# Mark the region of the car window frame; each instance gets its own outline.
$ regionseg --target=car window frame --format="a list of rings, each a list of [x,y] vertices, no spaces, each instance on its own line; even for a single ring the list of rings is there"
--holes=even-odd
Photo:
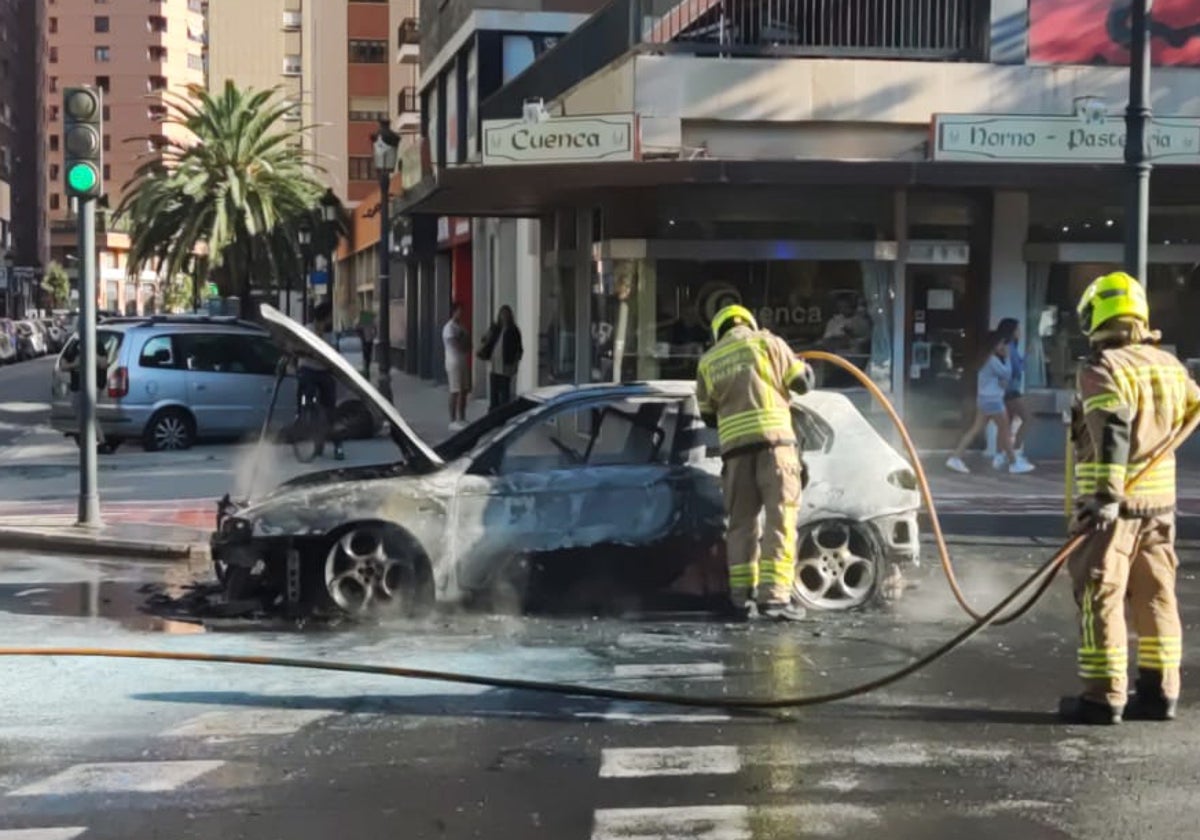
[[[186,353],[184,347],[188,339],[204,339],[215,338],[218,342],[223,339],[244,339],[262,338],[274,346],[268,336],[255,333],[227,330],[180,330],[172,334],[176,347],[179,369],[192,374],[205,374],[239,376],[262,376],[275,374],[274,367],[269,374],[246,370],[224,370],[196,369],[188,367],[186,363]]]
[[[142,342],[137,354],[137,369],[154,370],[182,370],[181,354],[176,343],[176,335],[169,332],[157,332],[150,335]],[[172,363],[165,365],[148,365],[144,363],[146,348],[154,341],[164,337],[170,345]]]

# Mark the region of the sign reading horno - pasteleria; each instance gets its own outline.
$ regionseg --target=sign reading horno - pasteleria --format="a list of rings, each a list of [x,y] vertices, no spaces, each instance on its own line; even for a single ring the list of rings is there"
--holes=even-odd
[[[486,165],[631,161],[637,158],[637,119],[632,113],[571,117],[552,117],[536,123],[520,119],[484,121],[483,126],[483,149],[482,162]]]
[[[1027,116],[944,114],[934,117],[933,160],[953,161],[1079,163],[1123,163],[1126,132],[1123,118],[1116,116],[1090,121],[1074,116]],[[1200,165],[1200,118],[1154,118],[1147,129],[1146,152],[1153,162],[1170,165]]]

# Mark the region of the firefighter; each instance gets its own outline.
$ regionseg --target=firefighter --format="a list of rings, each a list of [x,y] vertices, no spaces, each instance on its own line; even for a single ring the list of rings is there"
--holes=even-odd
[[[1068,565],[1082,620],[1078,664],[1084,688],[1081,696],[1064,698],[1059,709],[1066,720],[1089,724],[1115,724],[1127,719],[1173,720],[1180,691],[1181,627],[1175,592],[1175,458],[1169,455],[1128,492],[1124,484],[1179,433],[1189,414],[1200,404],[1200,390],[1177,359],[1156,346],[1161,336],[1149,329],[1149,307],[1143,286],[1130,275],[1120,272],[1098,278],[1086,289],[1077,307],[1082,329],[1090,340],[1090,355],[1078,371],[1078,391],[1071,415],[1077,498],[1073,532],[1088,531],[1085,540]],[[1125,610],[1127,601],[1138,642],[1136,692],[1127,705],[1128,652]]]
[[[735,304],[718,310],[711,324],[716,344],[700,359],[697,378],[697,399],[704,424],[717,428],[722,458],[722,489],[728,522],[726,540],[732,618],[743,621],[758,616],[778,620],[801,620],[805,615],[803,608],[791,603],[795,571],[796,527],[802,487],[802,472],[791,415],[789,391],[804,393],[812,387],[812,369],[794,355],[784,340],[758,327],[749,310]],[[765,507],[765,531],[760,548],[759,518]]]

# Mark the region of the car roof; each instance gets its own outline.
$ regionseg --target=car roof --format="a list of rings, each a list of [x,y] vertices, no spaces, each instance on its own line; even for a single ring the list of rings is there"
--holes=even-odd
[[[586,397],[616,397],[641,396],[687,397],[694,394],[696,384],[689,380],[651,380],[633,382],[611,383],[569,384],[544,387],[521,395],[536,401],[546,403],[565,401]]]
[[[161,330],[165,328],[171,331],[211,330],[213,328],[241,330],[266,333],[266,329],[257,324],[232,317],[192,316],[159,316],[141,317],[125,316],[127,317],[106,318],[97,323],[97,327],[122,332],[140,329],[152,329]]]

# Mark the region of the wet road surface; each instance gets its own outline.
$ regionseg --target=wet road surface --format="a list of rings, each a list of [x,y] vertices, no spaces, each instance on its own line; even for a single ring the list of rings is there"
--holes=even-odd
[[[74,659],[4,660],[0,671],[0,840],[167,838],[475,838],[782,840],[811,837],[900,838],[1193,838],[1200,808],[1190,796],[1200,765],[1198,715],[1186,704],[1176,725],[1136,724],[1100,731],[1058,725],[1051,714],[1060,693],[1075,689],[1073,611],[1061,583],[1026,622],[986,634],[919,675],[868,697],[786,715],[750,715],[543,696],[378,677],[231,666]],[[729,626],[677,616],[549,619],[461,615],[332,631],[214,632],[138,613],[148,582],[179,588],[191,579],[185,568],[0,555],[0,637],[5,645],[96,645],[337,659],[702,694],[806,694],[866,681],[930,649],[963,625],[938,576],[930,574],[894,613],[827,617],[796,626]],[[1046,554],[1010,547],[981,546],[960,551],[966,587],[981,605],[991,603]],[[1189,633],[1200,616],[1194,567],[1185,565],[1180,589]]]

